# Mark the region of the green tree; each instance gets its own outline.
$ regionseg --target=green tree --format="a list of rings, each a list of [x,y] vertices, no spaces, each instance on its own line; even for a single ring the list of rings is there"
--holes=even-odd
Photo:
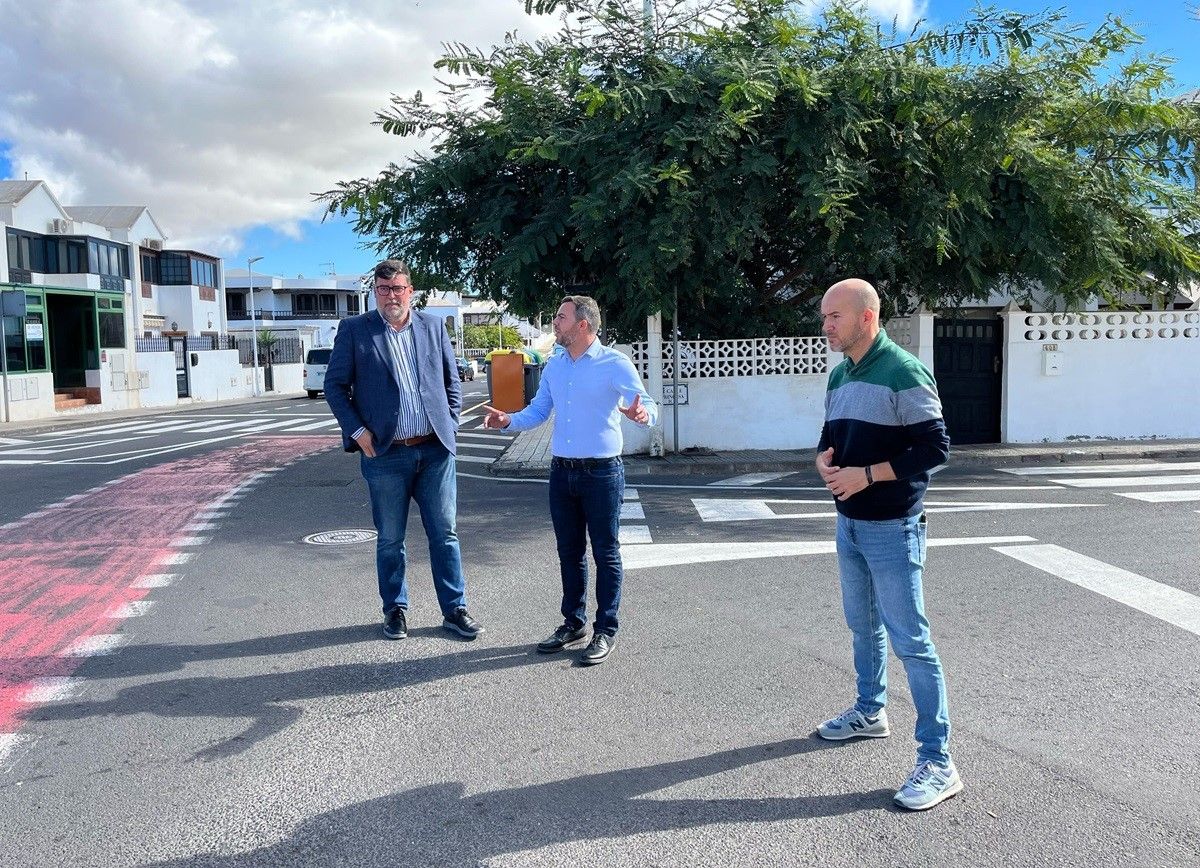
[[[491,349],[500,347],[501,329],[495,325],[465,325],[463,339],[465,348],[486,349]],[[503,346],[507,348],[523,346],[523,341],[519,332],[511,326],[503,326]]]
[[[1200,214],[1193,174],[1200,120],[1195,109],[1172,102],[1168,59],[1134,54],[1141,37],[1114,17],[1087,35],[1055,13],[1029,15],[981,9],[959,25],[907,33],[881,27],[850,6],[832,5],[816,20],[796,16],[787,0],[733,0],[697,5],[659,0],[649,35],[637,0],[528,0],[534,12],[573,11],[557,35],[531,44],[512,37],[487,52],[451,45],[436,66],[448,79],[436,105],[418,95],[396,98],[376,118],[385,134],[433,137],[428,150],[373,177],[343,182],[324,195],[330,213],[354,214],[357,231],[426,272],[478,291],[523,315],[554,308],[562,291],[581,284],[605,306],[610,327],[636,335],[646,314],[670,309],[677,292],[683,330],[715,337],[795,331],[813,322],[814,303],[832,280],[853,274],[874,280],[892,308],[954,306],[1001,289],[1023,299],[1041,289],[1066,308],[1132,291],[1169,293],[1200,275]]]

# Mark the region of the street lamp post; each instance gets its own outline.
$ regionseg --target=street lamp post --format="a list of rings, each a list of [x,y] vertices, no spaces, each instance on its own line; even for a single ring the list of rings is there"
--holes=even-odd
[[[249,299],[251,310],[252,332],[252,363],[254,382],[253,393],[256,398],[260,395],[258,376],[257,328],[257,312],[255,308],[254,291],[254,277],[252,267],[255,262],[260,261],[263,257],[259,256],[247,259],[249,282]]]

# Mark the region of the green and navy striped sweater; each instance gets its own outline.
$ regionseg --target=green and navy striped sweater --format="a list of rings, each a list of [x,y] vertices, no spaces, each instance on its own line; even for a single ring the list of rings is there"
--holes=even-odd
[[[818,450],[834,447],[833,465],[853,468],[890,461],[897,480],[878,482],[836,504],[837,511],[850,518],[866,520],[889,520],[920,514],[931,470],[946,461],[950,446],[934,377],[921,361],[892,342],[882,330],[857,365],[848,357],[831,372],[826,393],[826,413]]]

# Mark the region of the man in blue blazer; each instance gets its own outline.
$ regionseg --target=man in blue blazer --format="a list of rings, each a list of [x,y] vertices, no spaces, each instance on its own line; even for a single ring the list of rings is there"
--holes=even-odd
[[[413,289],[408,266],[391,258],[374,267],[377,309],[341,322],[325,376],[325,395],[342,431],[345,451],[360,451],[361,470],[369,488],[377,540],[377,574],[384,615],[383,634],[391,640],[407,636],[408,589],[406,571],[405,535],[411,499],[416,501],[428,539],[432,574],[445,628],[467,639],[475,639],[484,629],[467,611],[459,542],[456,533],[456,434],[461,406],[461,390],[456,361],[444,323],[438,317],[410,308]]]

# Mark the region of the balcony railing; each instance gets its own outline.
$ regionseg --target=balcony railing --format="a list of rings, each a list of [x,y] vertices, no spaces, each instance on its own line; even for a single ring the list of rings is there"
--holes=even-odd
[[[259,310],[255,313],[260,321],[305,320],[338,320],[357,314],[330,311],[308,312],[275,311],[271,310]],[[236,309],[227,311],[227,317],[231,320],[250,320],[250,313],[248,309]]]

